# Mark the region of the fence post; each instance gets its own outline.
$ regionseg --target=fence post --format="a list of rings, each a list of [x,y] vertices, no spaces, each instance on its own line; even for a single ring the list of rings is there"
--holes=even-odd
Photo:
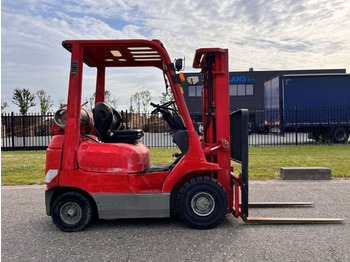
[[[128,112],[129,111],[125,110],[126,122],[126,130],[130,129],[128,127]]]
[[[296,145],[298,145],[298,113],[297,111],[298,109],[296,105],[295,110],[295,133]]]
[[[23,135],[23,147],[25,147],[25,115],[22,115],[22,121]]]
[[[12,147],[14,147],[14,126],[15,126],[14,123],[14,114],[15,113],[11,112],[11,135],[12,143]]]
[[[123,126],[125,122],[124,121],[124,111],[122,110],[120,112],[122,121],[121,119],[121,128]]]

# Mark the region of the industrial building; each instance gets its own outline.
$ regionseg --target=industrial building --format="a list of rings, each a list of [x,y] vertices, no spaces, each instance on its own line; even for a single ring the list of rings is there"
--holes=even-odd
[[[239,108],[254,109],[264,109],[264,82],[277,75],[292,74],[314,74],[337,73],[346,73],[346,69],[332,69],[310,70],[288,70],[266,71],[254,71],[252,67],[247,71],[233,71],[229,73],[230,97],[230,111],[233,111]],[[184,97],[187,104],[188,108],[191,113],[198,112],[201,110],[201,97],[202,81],[200,73],[184,73],[187,81],[181,84],[184,91]]]

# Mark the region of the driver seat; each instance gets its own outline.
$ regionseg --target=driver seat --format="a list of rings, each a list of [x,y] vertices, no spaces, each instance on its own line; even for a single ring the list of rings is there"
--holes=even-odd
[[[95,129],[99,138],[102,142],[111,143],[124,143],[135,144],[139,143],[141,139],[144,135],[144,133],[141,129],[131,130],[118,130],[122,122],[122,118],[119,112],[118,112],[113,108],[104,102],[100,102],[96,104],[94,109],[92,110],[93,114],[94,124]]]

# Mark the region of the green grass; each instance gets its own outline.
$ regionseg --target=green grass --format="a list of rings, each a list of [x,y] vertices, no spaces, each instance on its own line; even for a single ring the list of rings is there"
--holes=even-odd
[[[259,147],[249,148],[249,179],[262,180],[278,178],[280,167],[288,167],[293,166],[297,167],[306,166],[316,166],[332,168],[332,177],[341,178],[341,177],[350,178],[350,145],[345,146],[341,145],[338,146],[330,145],[328,146],[299,146],[277,147]],[[21,151],[17,152],[1,152],[1,181],[2,185],[17,185],[44,184],[45,168],[45,151]],[[180,151],[177,149],[150,149],[151,155],[152,163],[170,163],[174,160],[172,154]],[[239,166],[234,164],[236,173],[239,173]]]
[[[327,146],[298,146],[276,147],[259,147],[249,148],[249,175],[250,179],[256,179],[263,180],[277,178],[279,177],[279,171],[281,167],[322,167],[331,168],[332,172],[332,177],[337,178],[343,177],[350,178],[350,145],[329,145]]]
[[[34,184],[44,184],[45,170],[45,151],[18,151],[14,152],[1,152],[1,185],[14,185],[23,184],[27,185]]]
[[[151,156],[151,160],[152,164],[170,163],[174,162],[175,158],[172,155],[175,153],[179,153],[180,151],[179,149],[175,148],[152,148],[150,150]]]

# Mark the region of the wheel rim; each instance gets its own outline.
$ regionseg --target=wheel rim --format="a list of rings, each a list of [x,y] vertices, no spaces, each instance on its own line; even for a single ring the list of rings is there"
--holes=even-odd
[[[192,199],[191,203],[191,207],[194,213],[199,216],[206,216],[210,215],[213,211],[215,207],[215,202],[213,197],[209,194],[205,192],[199,192],[201,193],[197,193]]]
[[[337,130],[335,134],[335,137],[337,141],[341,141],[345,140],[345,132],[342,130]]]
[[[82,210],[80,206],[77,203],[73,202],[68,202],[63,205],[60,210],[60,216],[63,222],[70,225],[73,225],[77,223],[81,220],[82,216]]]

